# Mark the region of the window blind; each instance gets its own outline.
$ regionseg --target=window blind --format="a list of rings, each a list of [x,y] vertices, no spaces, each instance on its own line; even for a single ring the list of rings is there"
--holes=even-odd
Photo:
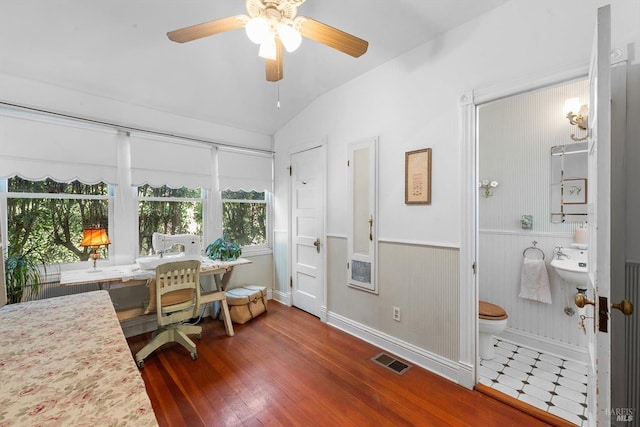
[[[41,180],[48,178],[63,182],[69,182],[77,179],[89,185],[102,181],[110,184],[116,184],[117,170],[116,129],[95,125],[7,108],[0,108],[0,177],[7,178],[16,175],[29,180]]]
[[[221,190],[230,189],[230,190],[261,191],[273,192],[273,160],[272,155],[222,148],[219,148],[218,157],[219,184]]]
[[[141,133],[132,133],[130,137],[131,149],[131,161],[132,183],[135,187],[147,184],[157,187],[166,185],[172,188],[186,187],[192,189],[198,188],[211,189],[213,181],[212,172],[213,147],[209,145],[190,142],[185,140]]]

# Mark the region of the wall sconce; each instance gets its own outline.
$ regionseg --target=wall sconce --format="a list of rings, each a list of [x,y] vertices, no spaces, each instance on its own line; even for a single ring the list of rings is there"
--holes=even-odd
[[[570,136],[573,141],[584,141],[589,137],[588,124],[588,108],[587,104],[581,104],[580,99],[578,98],[571,98],[566,100],[564,105],[563,112],[570,123],[572,125],[586,132],[585,136],[581,137],[577,137],[575,133]]]
[[[110,241],[107,234],[105,229],[101,228],[93,228],[91,229],[85,229],[83,233],[83,238],[80,244],[81,247],[91,247],[92,251],[89,258],[93,260],[93,266],[87,271],[92,272],[100,272],[96,265],[97,261],[101,256],[96,252],[100,246],[110,245]]]
[[[487,198],[493,195],[493,189],[497,187],[499,184],[497,181],[493,180],[492,181],[488,180],[481,180],[483,181],[479,182],[478,187],[482,189],[482,195],[486,198]]]

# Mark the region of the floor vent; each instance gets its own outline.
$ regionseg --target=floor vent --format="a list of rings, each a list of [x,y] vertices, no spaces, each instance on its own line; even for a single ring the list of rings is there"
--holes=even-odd
[[[400,361],[384,353],[381,353],[371,359],[375,362],[400,375],[404,374],[411,366]]]

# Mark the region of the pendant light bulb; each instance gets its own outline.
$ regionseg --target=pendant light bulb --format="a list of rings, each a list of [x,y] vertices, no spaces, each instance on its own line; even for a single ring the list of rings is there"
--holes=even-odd
[[[248,21],[245,27],[246,34],[251,41],[256,44],[261,44],[269,37],[270,33],[269,25],[267,21],[264,17],[254,17]]]
[[[290,53],[295,51],[301,44],[302,38],[299,32],[290,25],[281,22],[278,26],[278,31],[279,39],[281,40],[286,51]]]

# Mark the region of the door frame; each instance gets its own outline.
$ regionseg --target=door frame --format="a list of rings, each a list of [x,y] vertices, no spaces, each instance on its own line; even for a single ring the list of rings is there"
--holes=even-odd
[[[478,335],[478,281],[475,270],[478,248],[478,198],[477,183],[478,177],[476,109],[479,105],[512,95],[546,87],[579,78],[588,78],[589,67],[586,63],[584,66],[537,78],[529,78],[490,88],[470,91],[460,95],[459,102],[461,113],[461,182],[462,188],[461,213],[460,282],[460,353],[458,382],[471,390],[478,381],[477,368],[479,364],[477,347]],[[618,144],[618,156],[624,156],[625,129],[627,113],[626,105],[626,81],[628,54],[626,49],[611,47],[611,97],[621,101],[612,105],[611,112],[611,132],[612,144]],[[624,239],[624,233],[620,228],[623,218],[618,216],[613,234],[617,240]],[[612,367],[612,378],[621,376],[618,369],[623,367],[620,359],[622,355],[618,354]],[[611,176],[624,194],[624,178],[619,170]],[[626,394],[618,390],[612,398],[612,404],[619,406],[626,398]],[[612,283],[610,303],[620,300],[619,289]],[[615,262],[622,263],[626,262],[626,257],[617,253]],[[610,316],[609,322],[616,321],[620,324],[619,313]],[[619,283],[624,283],[624,277],[615,276],[611,279]],[[614,269],[617,274],[625,271],[618,266]]]
[[[613,204],[620,203],[620,199],[626,201],[626,166],[624,159],[626,155],[627,97],[627,80],[628,54],[627,50],[611,49],[619,53],[618,58],[612,58],[611,71],[611,97],[614,101],[611,105],[611,139],[612,157],[611,162],[616,165],[625,164],[625,168],[616,168],[612,170],[611,179],[612,187],[618,189],[617,193],[612,193]],[[612,217],[611,239],[618,243],[611,246],[611,282],[609,303],[618,302],[627,297],[624,287],[627,261],[626,244],[626,222],[627,210],[625,206],[625,209],[613,212]],[[624,407],[628,400],[628,389],[626,381],[621,388],[621,381],[627,378],[626,372],[627,358],[632,356],[622,351],[611,352],[611,368],[610,373],[612,381],[616,381],[617,387],[610,387],[611,407]],[[624,316],[610,309],[609,325],[610,329],[610,341],[612,349],[620,348],[625,344],[627,323]]]
[[[478,381],[478,283],[476,272],[476,265],[478,249],[478,196],[477,185],[478,179],[477,134],[476,109],[480,105],[506,97],[558,84],[580,78],[586,78],[589,70],[588,63],[584,66],[554,73],[519,79],[508,83],[488,88],[474,90],[463,93],[459,98],[460,114],[461,178],[461,206],[460,267],[459,321],[460,327],[458,384],[472,390]]]
[[[327,190],[328,186],[327,181],[328,174],[327,169],[327,137],[325,136],[318,141],[294,145],[290,147],[288,155],[289,163],[289,167],[291,167],[291,157],[296,154],[315,149],[321,149],[320,155],[318,161],[322,162],[321,166],[323,187],[321,191],[322,197],[322,236],[320,236],[322,252],[322,276],[320,306],[320,320],[326,323],[328,315],[327,302],[327,236],[326,228],[327,222]],[[293,270],[293,254],[292,250],[294,246],[292,205],[293,195],[292,174],[290,174],[288,183],[289,187],[288,194],[287,212],[288,218],[288,272],[290,281],[290,285],[288,293],[288,305],[293,306],[293,294],[292,290]]]

